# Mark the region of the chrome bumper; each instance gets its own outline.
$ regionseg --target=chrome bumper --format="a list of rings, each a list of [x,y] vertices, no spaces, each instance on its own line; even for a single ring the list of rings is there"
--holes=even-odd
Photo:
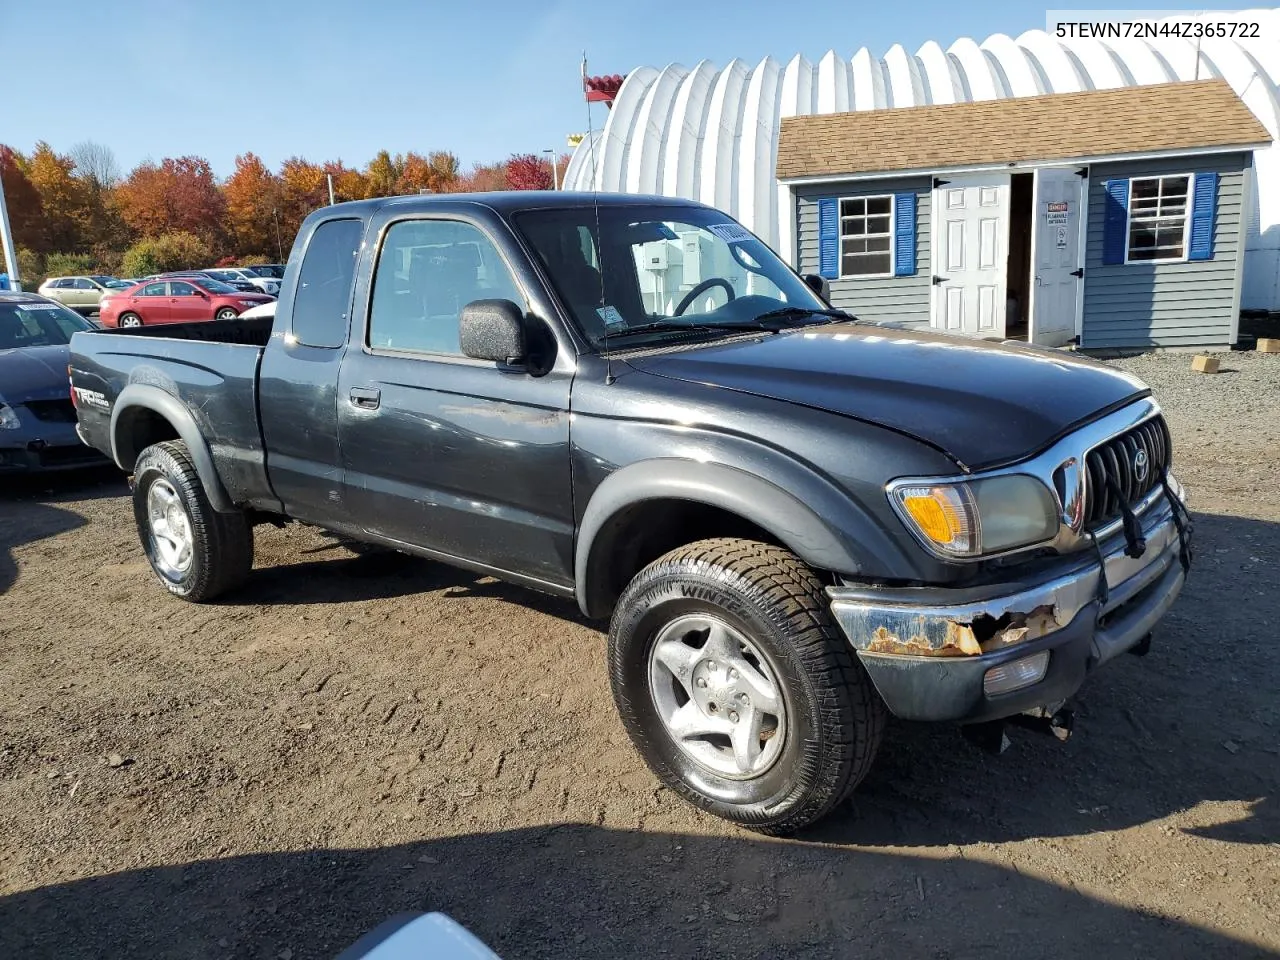
[[[1074,566],[1042,582],[999,585],[957,590],[933,588],[881,589],[851,586],[828,587],[832,613],[895,714],[916,719],[969,719],[1005,715],[1071,695],[1083,680],[1085,673],[1135,646],[1146,637],[1176,599],[1185,580],[1180,541],[1170,505],[1163,497],[1141,518],[1147,544],[1141,558],[1128,557],[1122,537],[1110,545],[1100,565],[1095,552],[1081,555]],[[1042,681],[998,698],[987,698],[981,680],[992,667],[1048,649],[1052,665]],[[1103,602],[1098,580],[1105,569],[1107,590]]]

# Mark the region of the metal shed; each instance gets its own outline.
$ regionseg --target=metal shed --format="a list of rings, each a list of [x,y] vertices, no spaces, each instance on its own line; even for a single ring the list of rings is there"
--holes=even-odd
[[[1237,340],[1245,223],[1253,150],[1271,142],[1266,130],[1225,81],[1211,80],[1014,99],[783,118],[777,160],[780,252],[803,272],[820,273],[831,281],[833,303],[869,320],[923,326],[976,336],[1019,339],[1050,346],[1075,342],[1086,348],[1227,346]]]

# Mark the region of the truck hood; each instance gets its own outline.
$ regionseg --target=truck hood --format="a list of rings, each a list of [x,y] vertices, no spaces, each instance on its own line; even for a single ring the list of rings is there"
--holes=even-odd
[[[1059,351],[910,330],[842,323],[629,360],[632,366],[647,373],[807,406],[877,424],[927,442],[971,469],[1016,461],[1034,454],[1066,432],[1126,402],[1150,393],[1141,381],[1106,365]]]
[[[69,390],[67,369],[70,352],[68,345],[39,346],[0,350],[0,399],[13,405],[29,400],[38,400],[69,396]]]

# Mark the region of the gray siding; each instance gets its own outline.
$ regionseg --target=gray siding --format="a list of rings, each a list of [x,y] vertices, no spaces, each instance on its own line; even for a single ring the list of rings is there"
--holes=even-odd
[[[1238,308],[1238,273],[1241,269],[1241,232],[1244,173],[1250,163],[1249,154],[1227,154],[1093,165],[1090,174],[1082,344],[1086,348],[1159,346],[1184,347],[1223,345],[1232,342]],[[1116,178],[1211,171],[1219,174],[1212,261],[1103,265],[1102,260],[1105,213],[1105,181]]]
[[[865,279],[835,279],[830,281],[832,304],[871,322],[906,322],[928,327],[931,289],[930,283],[931,181],[927,176],[813,186],[797,186],[793,188],[797,199],[797,269],[802,273],[819,273],[817,200],[826,197],[849,197],[913,191],[917,194],[916,259],[917,272],[914,276]]]

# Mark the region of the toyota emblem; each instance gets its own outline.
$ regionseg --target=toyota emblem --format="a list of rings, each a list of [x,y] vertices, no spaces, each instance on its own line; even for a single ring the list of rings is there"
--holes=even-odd
[[[1132,462],[1135,478],[1140,483],[1144,482],[1147,478],[1149,470],[1149,461],[1148,456],[1145,450],[1139,448],[1134,455]]]

